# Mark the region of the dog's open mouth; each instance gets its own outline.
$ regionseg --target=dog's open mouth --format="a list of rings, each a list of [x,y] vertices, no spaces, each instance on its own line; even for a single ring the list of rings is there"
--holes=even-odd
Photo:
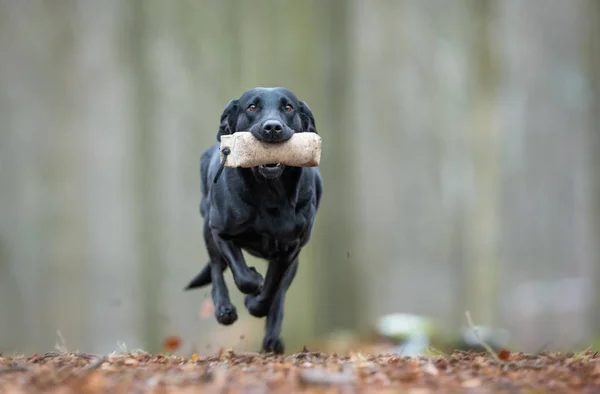
[[[272,163],[274,164],[269,164],[261,165],[257,166],[258,172],[263,176],[267,178],[275,178],[282,174],[285,166],[283,164],[279,163]]]

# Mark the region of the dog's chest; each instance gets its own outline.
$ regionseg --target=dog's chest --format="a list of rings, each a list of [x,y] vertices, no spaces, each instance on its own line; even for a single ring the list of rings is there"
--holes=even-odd
[[[269,259],[275,259],[285,254],[290,250],[297,247],[306,233],[307,222],[304,216],[293,210],[289,210],[278,208],[265,208],[256,212],[246,226],[247,230],[240,234],[236,238],[236,243],[251,254],[258,257]]]
[[[261,234],[263,238],[267,238],[276,242],[290,242],[296,240],[306,225],[306,221],[304,216],[291,207],[264,207],[256,212],[251,221],[251,227],[256,233]]]
[[[267,233],[248,232],[238,235],[235,239],[235,243],[253,256],[270,260],[276,260],[284,257],[297,247],[300,243],[298,234],[292,237],[283,237],[279,235],[275,236]]]

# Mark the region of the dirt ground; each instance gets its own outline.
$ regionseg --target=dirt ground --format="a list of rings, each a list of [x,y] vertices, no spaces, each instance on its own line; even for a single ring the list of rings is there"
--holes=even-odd
[[[364,392],[425,394],[430,393],[600,393],[600,354],[591,351],[574,354],[544,353],[537,355],[517,353],[502,355],[502,359],[490,357],[482,353],[455,353],[451,355],[411,358],[392,355],[368,355],[356,354],[346,357],[307,351],[289,356],[277,356],[221,351],[218,355],[202,357],[195,355],[189,358],[143,353],[112,354],[105,356],[76,353],[49,353],[24,357],[0,357],[0,392],[8,394],[19,393],[200,393],[264,393],[268,392],[295,393],[360,393]]]

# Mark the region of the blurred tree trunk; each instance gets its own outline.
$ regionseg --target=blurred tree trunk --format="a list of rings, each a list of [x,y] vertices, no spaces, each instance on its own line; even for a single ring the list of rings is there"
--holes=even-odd
[[[360,3],[342,0],[331,0],[321,4],[323,17],[321,25],[321,33],[324,44],[325,81],[323,94],[327,99],[320,103],[323,112],[317,119],[317,127],[324,136],[323,149],[323,164],[321,168],[324,184],[323,198],[318,219],[318,227],[311,241],[316,244],[318,260],[314,278],[318,295],[316,299],[316,333],[320,336],[336,330],[350,330],[361,327],[360,317],[361,294],[364,288],[358,279],[352,256],[356,222],[355,217],[354,194],[355,156],[354,133],[369,131],[355,130],[353,93],[350,75],[355,71],[350,56],[350,46],[354,43],[351,22],[354,12],[360,12]]]
[[[74,99],[69,114],[74,123],[73,131],[82,137],[80,146],[70,150],[81,156],[69,163],[74,168],[79,168],[83,162],[84,170],[79,181],[85,211],[79,213],[63,211],[83,221],[86,251],[85,258],[79,261],[75,259],[65,260],[63,264],[68,262],[86,267],[86,275],[82,279],[86,287],[85,291],[87,310],[86,332],[91,338],[91,351],[108,352],[116,349],[119,340],[132,349],[144,346],[139,334],[144,330],[143,312],[135,300],[140,299],[142,263],[137,237],[139,217],[143,214],[138,203],[136,183],[140,175],[136,167],[140,160],[135,148],[138,144],[136,132],[137,99],[135,62],[131,56],[131,27],[136,11],[133,3],[112,0],[100,2],[85,2],[66,11],[72,23],[75,49],[71,59],[75,69],[65,85],[71,87]]]
[[[135,250],[131,246],[135,209],[130,188],[132,174],[127,171],[131,138],[130,117],[134,104],[128,79],[130,69],[121,44],[126,35],[130,10],[126,3],[115,1],[83,3],[75,7],[69,2],[48,3],[39,1],[0,2],[0,94],[4,103],[0,107],[0,115],[6,127],[2,131],[3,191],[0,237],[11,245],[6,254],[13,282],[10,286],[11,312],[18,327],[9,341],[21,352],[50,350],[57,341],[57,331],[61,331],[68,348],[103,352],[115,349],[118,339],[136,347],[137,316],[132,309],[120,306],[124,299],[131,299],[136,294],[137,262]]]
[[[130,51],[135,72],[133,73],[136,105],[134,113],[135,121],[135,143],[133,149],[138,159],[134,164],[137,175],[135,186],[139,212],[137,238],[143,266],[139,280],[140,284],[140,308],[143,319],[143,330],[139,333],[145,350],[152,352],[160,351],[160,341],[164,323],[160,317],[161,294],[161,277],[163,277],[163,267],[161,263],[160,232],[161,227],[159,194],[156,186],[162,157],[156,154],[158,149],[155,123],[152,116],[154,112],[153,104],[157,97],[153,82],[155,77],[148,66],[150,58],[148,42],[157,24],[152,16],[164,14],[160,9],[156,12],[157,4],[153,1],[136,0],[132,17],[131,30]]]
[[[2,330],[2,345],[15,351],[49,350],[48,344],[56,344],[58,329],[66,337],[68,346],[82,346],[88,337],[82,316],[86,314],[85,298],[74,294],[85,294],[86,288],[77,278],[85,274],[85,238],[81,228],[82,221],[79,215],[85,210],[82,201],[83,191],[75,186],[85,170],[72,164],[82,156],[78,150],[82,140],[76,124],[70,116],[69,108],[79,102],[68,82],[73,74],[77,74],[80,70],[70,62],[76,45],[68,19],[73,16],[71,8],[65,2],[50,6],[46,2],[0,2],[0,117],[3,125],[0,134],[0,252],[0,283],[3,308],[0,318],[8,327],[7,331]]]
[[[589,173],[591,185],[590,207],[588,208],[591,215],[592,248],[594,279],[592,286],[594,297],[591,307],[593,314],[591,318],[592,324],[592,335],[594,336],[596,348],[600,347],[600,245],[600,208],[600,78],[600,1],[588,0],[582,10],[587,15],[584,19],[587,23],[582,26],[585,48],[584,52],[587,56],[587,69],[591,88],[590,107],[589,112],[591,116],[589,132],[589,156],[591,160],[589,164]]]
[[[144,318],[143,340],[145,349],[159,352],[163,337],[177,335],[188,338],[184,352],[211,341],[210,335],[201,335],[207,323],[197,321],[200,305],[210,288],[192,292],[184,292],[183,287],[208,261],[202,237],[202,220],[199,213],[199,158],[202,150],[214,143],[220,112],[227,102],[220,89],[228,90],[237,78],[235,71],[240,68],[230,45],[237,39],[230,34],[236,31],[235,14],[230,15],[229,2],[210,1],[199,3],[189,1],[167,2],[157,0],[135,1],[135,16],[133,20],[131,50],[136,71],[134,78],[136,89],[136,144],[134,150],[138,159],[134,165],[138,176],[136,182],[136,197],[139,202],[138,243],[144,264],[140,280],[142,296],[140,303]],[[191,261],[181,260],[173,257],[194,255],[198,249],[201,253]],[[224,28],[218,23],[227,16],[231,24]],[[217,78],[212,78],[213,67],[221,68]],[[186,271],[190,264],[196,271]]]
[[[463,301],[465,306],[471,313],[476,324],[492,325],[496,314],[498,273],[499,264],[498,255],[498,234],[499,228],[498,201],[500,194],[499,152],[501,148],[499,136],[498,123],[495,118],[498,78],[497,60],[494,53],[495,46],[492,31],[494,0],[477,0],[469,3],[473,10],[474,30],[472,34],[475,45],[473,61],[474,79],[472,122],[470,126],[470,134],[474,188],[471,197],[472,201],[466,214],[465,255],[467,266],[463,280],[466,292]]]

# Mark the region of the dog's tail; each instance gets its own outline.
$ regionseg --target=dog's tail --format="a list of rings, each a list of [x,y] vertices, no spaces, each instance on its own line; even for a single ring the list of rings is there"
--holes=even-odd
[[[211,283],[211,265],[209,261],[200,272],[187,286],[184,290],[188,290],[197,288],[205,286]]]

